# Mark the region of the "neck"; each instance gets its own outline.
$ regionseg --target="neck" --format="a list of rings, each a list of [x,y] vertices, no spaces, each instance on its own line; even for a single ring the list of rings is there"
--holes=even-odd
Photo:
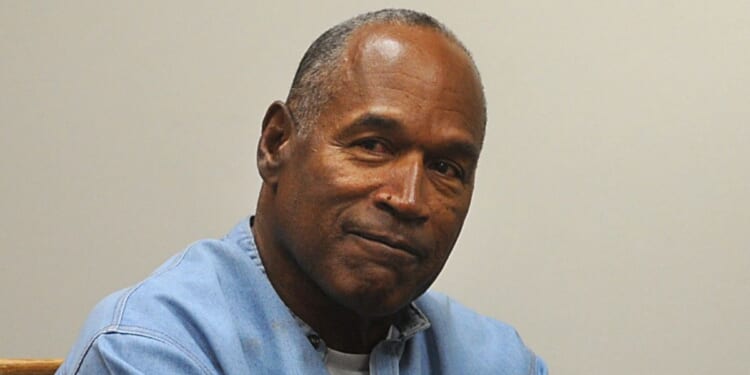
[[[268,216],[263,216],[263,211],[259,203],[252,230],[257,247],[268,277],[274,289],[290,310],[317,332],[329,348],[348,353],[369,353],[376,344],[385,338],[391,325],[395,322],[395,316],[381,317],[365,317],[343,306],[330,298],[299,266],[288,251],[273,240],[273,223]]]

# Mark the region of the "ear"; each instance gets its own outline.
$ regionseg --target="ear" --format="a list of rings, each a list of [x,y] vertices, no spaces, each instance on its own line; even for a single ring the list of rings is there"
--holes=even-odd
[[[291,113],[284,103],[280,101],[275,101],[269,106],[263,120],[262,129],[257,150],[257,164],[259,172],[264,182],[275,189],[277,183],[279,172],[282,167],[289,156],[289,142],[294,133],[295,128]]]

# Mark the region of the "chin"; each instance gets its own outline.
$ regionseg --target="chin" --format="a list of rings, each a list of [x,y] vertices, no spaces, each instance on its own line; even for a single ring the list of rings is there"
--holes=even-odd
[[[396,314],[412,301],[407,301],[399,303],[381,303],[381,301],[374,300],[361,303],[356,303],[351,306],[347,306],[347,308],[353,311],[359,316],[372,319],[384,318],[392,316]]]
[[[336,288],[335,292],[329,294],[333,299],[346,308],[353,311],[361,316],[375,318],[386,317],[395,314],[411,302],[410,294],[394,293],[400,288],[404,288],[403,285],[394,285],[391,283],[368,283],[364,280],[360,280],[356,285],[349,284],[342,288]]]

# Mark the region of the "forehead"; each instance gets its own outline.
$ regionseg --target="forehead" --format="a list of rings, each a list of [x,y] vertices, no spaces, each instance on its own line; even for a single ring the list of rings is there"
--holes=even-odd
[[[437,73],[440,68],[457,72],[462,71],[466,68],[471,68],[472,64],[465,52],[457,43],[450,39],[440,31],[430,27],[410,25],[379,23],[362,26],[349,38],[346,56],[352,64],[371,64],[383,67],[397,66],[408,63],[418,63],[430,73]]]
[[[430,116],[438,118],[426,120],[430,122],[451,118],[476,135],[480,145],[484,130],[484,100],[480,80],[471,60],[462,48],[438,31],[428,27],[386,24],[366,25],[353,34],[342,57],[340,69],[342,84],[333,99],[334,110],[346,112],[358,103],[420,117]]]

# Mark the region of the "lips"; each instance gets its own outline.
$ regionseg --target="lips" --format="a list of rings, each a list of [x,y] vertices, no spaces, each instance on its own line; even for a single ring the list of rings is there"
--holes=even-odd
[[[380,243],[396,250],[399,250],[421,259],[421,253],[416,246],[401,236],[390,234],[383,234],[370,231],[353,230],[350,233],[354,235],[365,239],[371,241]]]

